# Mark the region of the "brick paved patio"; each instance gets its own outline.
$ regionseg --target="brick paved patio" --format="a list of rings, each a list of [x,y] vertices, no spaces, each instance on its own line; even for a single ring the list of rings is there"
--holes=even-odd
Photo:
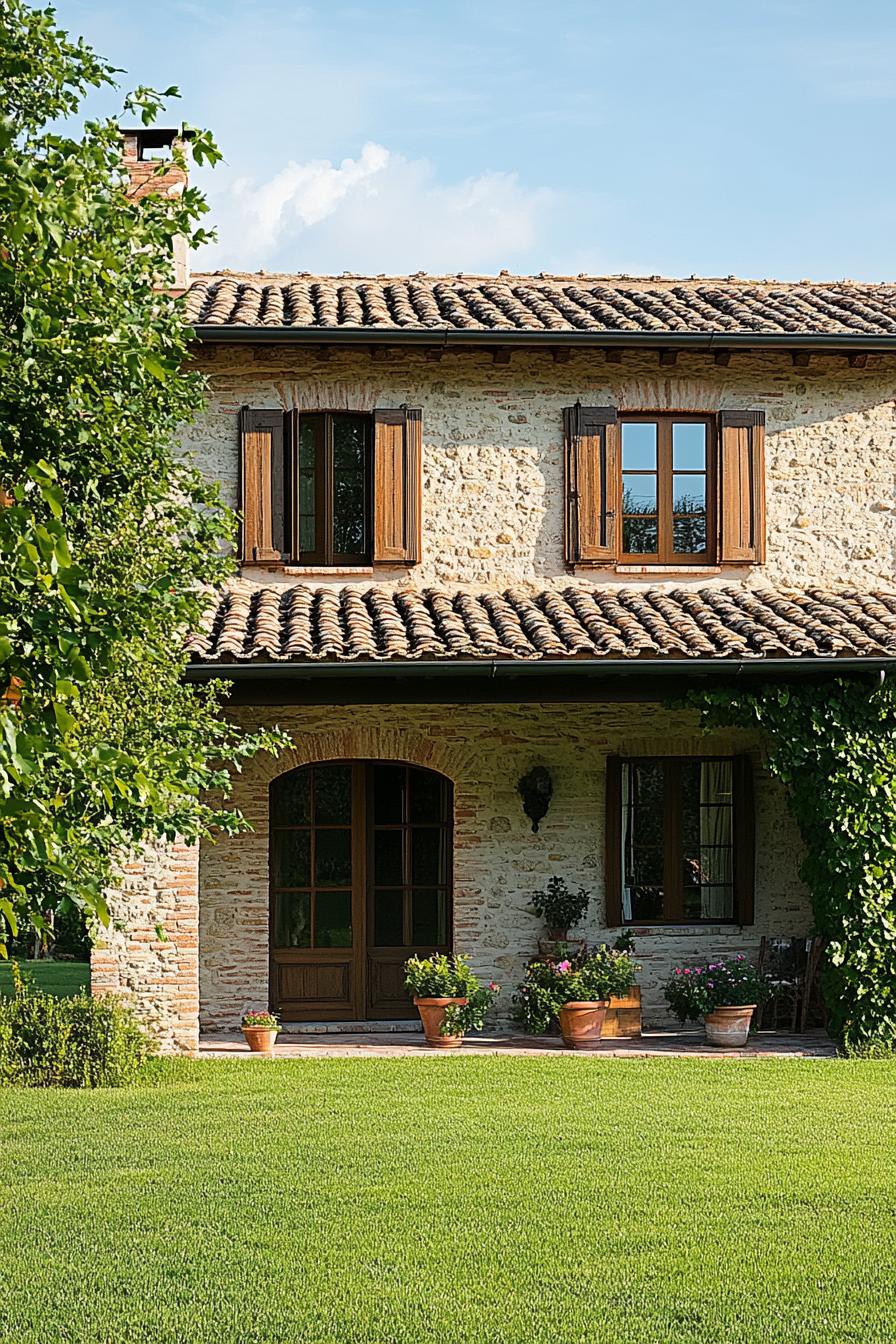
[[[278,1059],[299,1058],[374,1056],[401,1057],[420,1055],[453,1057],[459,1054],[528,1056],[543,1055],[571,1055],[576,1052],[566,1051],[558,1037],[482,1036],[469,1037],[459,1050],[440,1050],[427,1047],[419,1030],[380,1030],[352,1032],[313,1031],[281,1033],[273,1056]],[[738,1050],[715,1049],[706,1045],[702,1031],[678,1032],[644,1032],[640,1037],[605,1040],[589,1054],[616,1058],[675,1057],[730,1058],[833,1058],[836,1054],[836,1045],[822,1032],[811,1031],[797,1035],[768,1032],[755,1033],[745,1048]],[[198,1057],[204,1059],[241,1058],[266,1058],[251,1055],[241,1035],[205,1036],[200,1042]]]

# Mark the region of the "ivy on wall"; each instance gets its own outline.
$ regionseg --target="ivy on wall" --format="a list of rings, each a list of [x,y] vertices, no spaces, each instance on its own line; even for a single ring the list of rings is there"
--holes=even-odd
[[[867,679],[833,681],[698,691],[687,702],[700,710],[704,727],[735,726],[760,730],[766,742],[769,771],[782,782],[807,850],[800,871],[810,891],[816,930],[829,941],[821,981],[832,1033],[846,1048],[859,1051],[896,1046],[896,680],[870,687]]]

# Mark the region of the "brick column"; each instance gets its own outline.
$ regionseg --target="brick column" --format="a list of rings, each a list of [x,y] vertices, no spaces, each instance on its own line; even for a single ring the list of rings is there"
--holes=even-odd
[[[100,930],[91,954],[91,989],[94,994],[117,993],[130,1003],[165,1053],[192,1051],[198,1046],[198,961],[199,845],[163,842],[147,848],[123,866],[123,885],[107,893],[112,918],[109,928]]]

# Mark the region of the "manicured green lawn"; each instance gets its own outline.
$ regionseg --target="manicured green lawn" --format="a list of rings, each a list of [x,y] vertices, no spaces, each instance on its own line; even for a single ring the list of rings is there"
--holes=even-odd
[[[76,995],[82,988],[87,989],[89,982],[89,963],[42,960],[22,960],[18,963],[20,968],[33,982],[35,988],[58,997],[68,997]],[[12,978],[11,967],[8,962],[0,962],[0,995],[7,996],[12,993]]]
[[[209,1062],[174,1061],[153,1065],[151,1087],[105,1093],[0,1091],[0,1258],[5,1267],[0,1309],[0,1340],[101,1344],[324,1344],[747,1344],[889,1344],[896,1336],[892,1267],[896,1258],[896,1066],[842,1061],[634,1061],[455,1057]]]

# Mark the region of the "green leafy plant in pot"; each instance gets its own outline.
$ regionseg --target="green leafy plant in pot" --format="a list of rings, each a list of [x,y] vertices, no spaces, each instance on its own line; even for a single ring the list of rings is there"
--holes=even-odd
[[[419,1012],[427,1045],[438,1048],[457,1048],[468,1031],[483,1029],[486,1016],[501,988],[494,982],[483,988],[469,966],[466,956],[458,955],[434,954],[429,958],[412,957],[405,963],[406,985]]]
[[[734,957],[675,969],[664,987],[664,994],[672,1012],[681,1022],[703,1020],[708,1044],[738,1049],[747,1043],[754,1010],[769,995],[769,982],[742,953]]]
[[[571,943],[569,937],[570,928],[579,925],[584,917],[590,902],[590,892],[579,886],[577,891],[572,891],[562,877],[552,876],[544,888],[533,895],[531,905],[534,912],[546,925],[546,938],[540,939],[539,944],[542,955],[546,957],[564,957],[585,947],[584,938]]]
[[[629,952],[600,944],[573,957],[556,961],[533,961],[527,969],[526,977],[513,996],[513,1020],[526,1031],[535,1034],[546,1034],[558,1020],[564,1044],[570,1049],[592,1049],[599,1040],[609,1001],[612,996],[625,996],[631,989],[638,966]]]

